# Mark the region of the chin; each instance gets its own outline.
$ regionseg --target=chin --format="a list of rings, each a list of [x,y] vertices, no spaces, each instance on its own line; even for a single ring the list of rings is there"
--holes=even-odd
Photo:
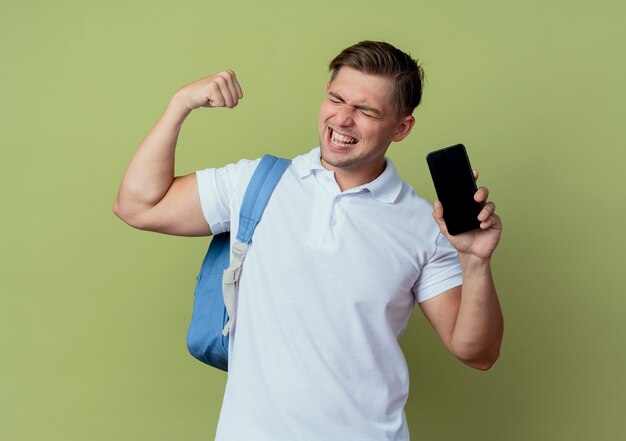
[[[321,161],[323,161],[322,165],[326,164],[332,167],[339,168],[349,168],[353,163],[352,158],[348,157],[338,157],[338,155],[335,155],[324,150],[323,146],[320,151],[321,155]]]

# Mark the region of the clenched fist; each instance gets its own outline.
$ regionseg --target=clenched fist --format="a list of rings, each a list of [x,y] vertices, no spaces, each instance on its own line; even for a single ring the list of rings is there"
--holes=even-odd
[[[233,70],[226,70],[219,73],[195,81],[184,86],[175,93],[177,97],[190,111],[202,107],[223,107],[234,108],[243,96],[242,91],[235,74]]]

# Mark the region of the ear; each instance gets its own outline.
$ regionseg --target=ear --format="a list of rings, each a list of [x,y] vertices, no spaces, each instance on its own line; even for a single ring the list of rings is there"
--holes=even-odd
[[[330,82],[327,82],[326,85],[326,90],[327,92],[330,86]]]
[[[406,116],[397,124],[396,129],[392,138],[392,141],[397,142],[401,141],[403,139],[408,136],[412,129],[415,123],[415,118],[411,115]]]

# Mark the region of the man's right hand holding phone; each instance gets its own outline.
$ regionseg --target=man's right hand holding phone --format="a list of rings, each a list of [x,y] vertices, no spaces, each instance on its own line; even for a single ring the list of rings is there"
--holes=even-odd
[[[480,222],[480,228],[455,235],[449,235],[443,215],[444,208],[439,200],[435,201],[434,206],[433,217],[437,223],[441,231],[447,238],[459,254],[460,258],[472,256],[484,261],[488,261],[493,253],[499,242],[502,231],[502,225],[500,217],[495,212],[495,203],[488,201],[489,191],[487,187],[479,187],[474,196],[474,200],[483,205],[483,209],[479,212],[478,219]],[[473,170],[475,180],[478,180],[478,170]]]

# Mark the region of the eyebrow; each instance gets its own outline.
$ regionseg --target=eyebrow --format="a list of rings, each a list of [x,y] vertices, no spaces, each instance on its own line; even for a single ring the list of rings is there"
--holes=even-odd
[[[372,107],[365,105],[362,104],[358,105],[352,105],[352,107],[372,113],[376,114],[378,117],[382,117],[382,112]],[[342,102],[342,103],[346,103],[346,101],[338,94],[334,92],[330,91],[327,93],[334,98]]]

